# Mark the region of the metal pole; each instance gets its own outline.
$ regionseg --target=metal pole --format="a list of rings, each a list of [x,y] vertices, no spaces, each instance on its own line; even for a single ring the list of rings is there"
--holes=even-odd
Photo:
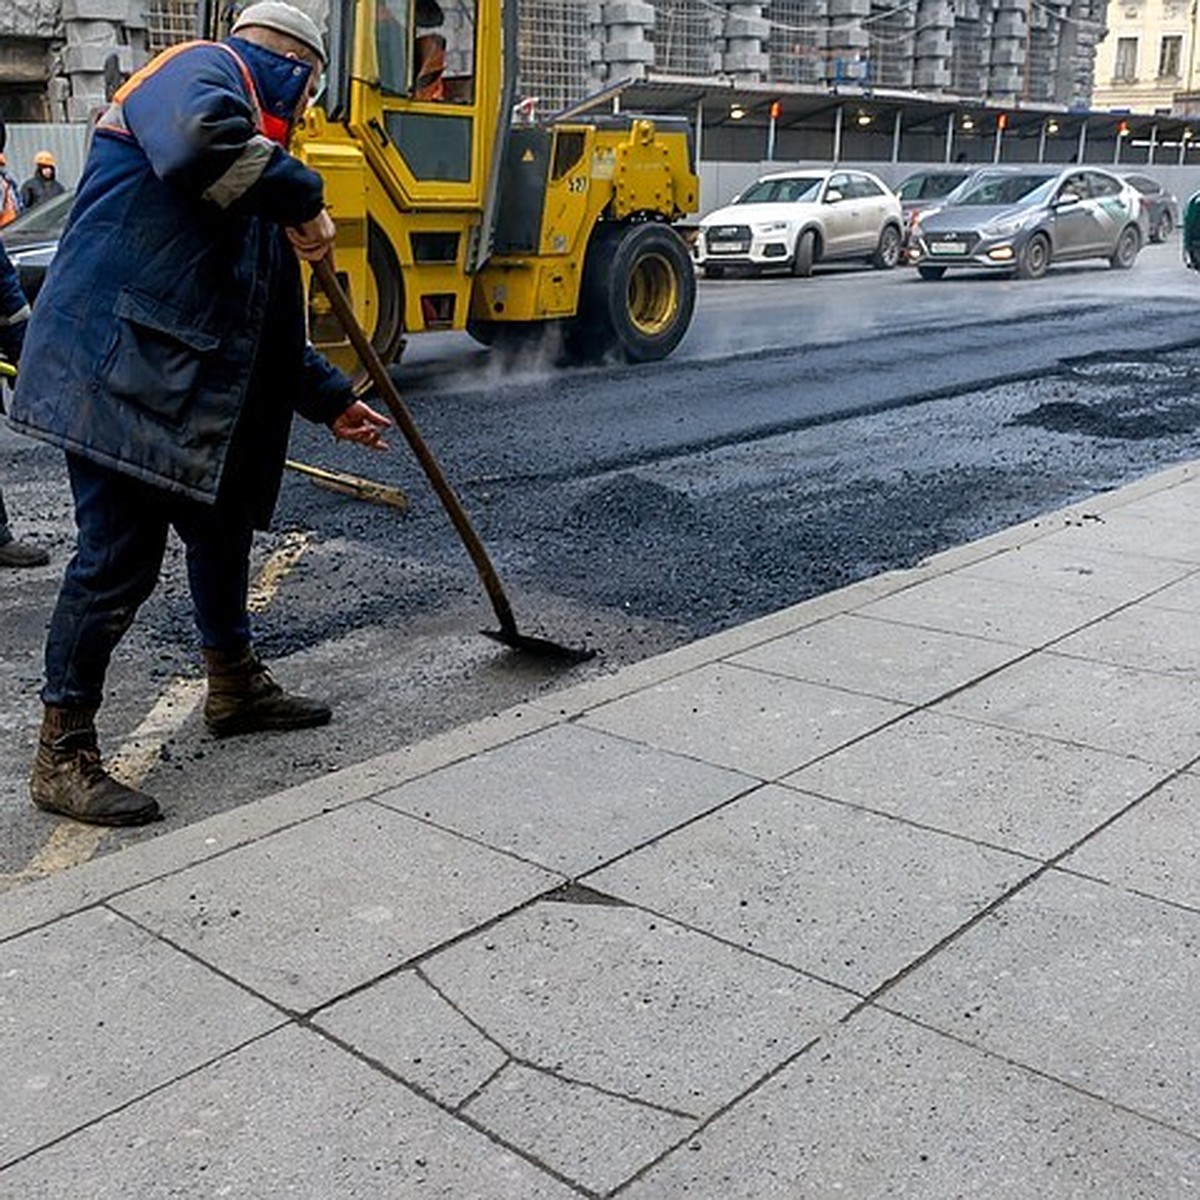
[[[894,163],[899,162],[900,158],[902,123],[902,112],[900,108],[897,108],[895,116],[893,132],[892,159],[890,160]]]
[[[842,130],[844,106],[839,105],[835,112],[835,119],[833,135],[833,145],[832,162],[836,164],[840,162],[841,154]]]
[[[1003,132],[1003,128],[998,122],[995,132],[993,154],[993,162],[998,164],[1001,160],[1001,152]]]
[[[1147,159],[1148,165],[1154,165],[1157,146],[1157,139],[1158,127],[1155,123],[1151,128],[1148,151],[1148,157]]]
[[[1087,121],[1086,118],[1081,123],[1077,147],[1076,160],[1079,164],[1083,164],[1085,160],[1087,137]]]
[[[703,118],[703,98],[697,102],[696,117],[695,150],[695,160],[694,169],[698,176],[700,172],[703,132],[704,127]]]
[[[1113,166],[1118,165],[1120,161],[1121,147],[1122,139],[1119,127],[1115,132],[1115,141],[1113,157]]]
[[[769,121],[767,139],[766,160],[769,162],[774,162],[776,141],[776,130],[777,120],[772,109],[772,111],[769,116]]]
[[[954,134],[954,129],[955,113],[951,112],[948,117],[945,146],[945,156],[944,160],[947,164],[952,161]]]
[[[1038,155],[1038,163],[1041,164],[1045,162],[1045,154],[1047,135],[1047,128],[1046,123],[1044,120],[1041,125],[1039,136]]]

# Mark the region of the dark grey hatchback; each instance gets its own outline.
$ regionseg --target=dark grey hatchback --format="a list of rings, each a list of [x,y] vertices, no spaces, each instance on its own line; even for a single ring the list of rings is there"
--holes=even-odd
[[[980,170],[951,194],[940,207],[922,216],[909,254],[923,279],[940,279],[950,267],[999,270],[1027,279],[1041,277],[1052,263],[1104,257],[1114,268],[1131,268],[1148,234],[1138,192],[1128,183],[1108,171],[1075,166],[1063,169],[1039,167],[999,167]]]

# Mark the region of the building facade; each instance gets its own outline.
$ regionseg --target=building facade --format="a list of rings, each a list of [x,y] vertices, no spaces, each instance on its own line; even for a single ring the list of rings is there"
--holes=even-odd
[[[1200,82],[1197,78],[1195,18],[1191,0],[1110,0],[1108,15],[1109,33],[1097,53],[1095,77],[1094,106],[1103,110],[1177,114],[1197,111],[1194,93]]]
[[[523,0],[521,11],[521,90],[549,113],[611,82],[627,78],[682,77],[731,83],[778,83],[822,90],[851,86],[866,89],[894,89],[1003,104],[1086,105],[1091,101],[1097,44],[1103,36],[1106,0],[654,0]],[[104,102],[106,87],[163,47],[192,34],[196,0],[10,0],[0,11],[0,117],[12,120],[88,120]],[[1175,4],[1187,0],[1126,0],[1134,4]]]

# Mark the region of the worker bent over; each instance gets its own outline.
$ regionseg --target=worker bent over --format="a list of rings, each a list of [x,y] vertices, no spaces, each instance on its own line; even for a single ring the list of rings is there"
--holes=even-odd
[[[331,250],[335,228],[324,207],[321,178],[285,151],[292,125],[308,104],[325,53],[319,29],[306,15],[280,0],[261,0],[242,12],[227,43],[195,42],[164,53],[124,85],[96,130],[71,216],[30,322],[12,413],[13,426],[65,449],[79,535],[52,618],[46,645],[43,724],[31,784],[33,802],[44,809],[97,824],[139,824],[160,816],[155,800],[112,779],[101,766],[94,723],[111,654],[157,582],[170,527],[183,539],[193,607],[210,679],[204,717],[215,736],[325,724],[331,715],[327,705],[283,692],[253,651],[247,601],[252,530],[268,523],[280,485],[293,410],[329,426],[335,436],[378,447],[386,419],[352,396],[350,380],[306,344],[299,256],[314,262]]]

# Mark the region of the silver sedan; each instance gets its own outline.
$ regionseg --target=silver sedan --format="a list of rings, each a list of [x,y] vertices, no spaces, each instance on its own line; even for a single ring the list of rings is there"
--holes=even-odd
[[[950,267],[1001,270],[1026,279],[1041,277],[1052,263],[1105,257],[1114,268],[1131,268],[1148,236],[1139,195],[1127,182],[1106,170],[1074,166],[1063,169],[1029,166],[982,169],[950,194],[942,205],[922,215],[915,229],[909,256],[924,279],[939,279]]]

